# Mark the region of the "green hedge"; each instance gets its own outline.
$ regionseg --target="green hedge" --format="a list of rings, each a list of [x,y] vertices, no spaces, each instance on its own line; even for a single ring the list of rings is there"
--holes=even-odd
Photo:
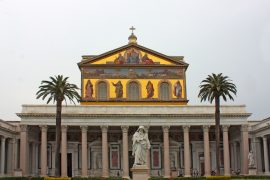
[[[263,179],[270,179],[270,176],[231,176],[231,179],[251,179],[249,180],[254,179],[252,180],[256,179],[254,180],[258,179],[256,180]]]
[[[72,180],[99,180],[102,178],[98,177],[72,177]]]
[[[0,177],[0,180],[44,180],[44,177]]]

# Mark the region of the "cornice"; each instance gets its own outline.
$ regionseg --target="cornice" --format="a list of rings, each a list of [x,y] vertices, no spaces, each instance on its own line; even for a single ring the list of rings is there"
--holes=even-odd
[[[79,117],[80,118],[89,118],[108,117],[112,118],[117,117],[159,117],[182,118],[212,118],[216,117],[212,114],[208,113],[210,114],[62,114],[62,117],[69,118]],[[55,113],[17,113],[17,117],[18,116],[21,118],[41,117],[45,118],[49,118],[56,117]],[[252,114],[250,113],[223,113],[225,114],[221,114],[221,117],[225,118],[229,117],[232,118],[243,117],[245,118],[250,116]]]

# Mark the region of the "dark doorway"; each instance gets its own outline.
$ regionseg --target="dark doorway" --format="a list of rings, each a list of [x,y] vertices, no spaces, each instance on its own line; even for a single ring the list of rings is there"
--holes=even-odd
[[[67,153],[67,173],[68,177],[72,177],[72,153]]]
[[[134,161],[134,156],[132,156],[132,151],[129,151],[129,177],[132,178],[132,173],[130,169],[133,167]]]

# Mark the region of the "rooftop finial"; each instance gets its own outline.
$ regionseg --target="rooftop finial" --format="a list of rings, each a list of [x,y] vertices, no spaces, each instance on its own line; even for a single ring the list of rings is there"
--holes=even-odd
[[[132,26],[130,29],[132,32],[133,33],[129,36],[128,41],[129,39],[129,43],[137,43],[137,38],[134,34],[133,31],[136,29]]]
[[[132,35],[133,33],[133,32],[136,28],[133,27],[133,26],[129,29],[132,31]]]

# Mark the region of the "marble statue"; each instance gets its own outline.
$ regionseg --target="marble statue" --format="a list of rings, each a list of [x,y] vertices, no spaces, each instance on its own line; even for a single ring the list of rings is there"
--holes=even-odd
[[[250,151],[248,155],[249,165],[249,167],[254,167],[255,164],[253,151]]]
[[[145,129],[144,126],[139,126],[139,127],[135,133],[134,134],[132,140],[133,140],[133,144],[132,148],[133,148],[132,154],[135,158],[134,165],[132,166],[139,165],[146,165],[147,157],[147,150],[150,149],[150,143],[148,138],[148,134]]]

